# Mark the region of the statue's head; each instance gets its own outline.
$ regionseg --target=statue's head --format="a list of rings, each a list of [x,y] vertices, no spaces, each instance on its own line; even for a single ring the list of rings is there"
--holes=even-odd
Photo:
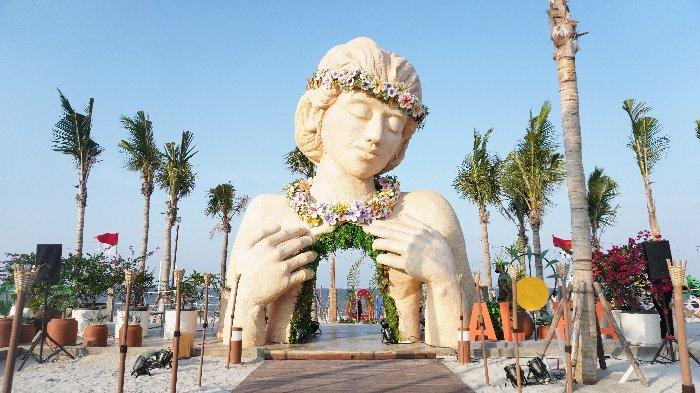
[[[302,96],[297,107],[295,121],[295,137],[298,147],[312,161],[318,165],[324,155],[328,155],[347,173],[360,178],[365,178],[389,171],[398,165],[403,158],[411,137],[426,115],[419,77],[411,64],[404,58],[380,48],[374,41],[368,38],[357,38],[329,50],[319,63],[317,72],[309,79],[306,93]]]

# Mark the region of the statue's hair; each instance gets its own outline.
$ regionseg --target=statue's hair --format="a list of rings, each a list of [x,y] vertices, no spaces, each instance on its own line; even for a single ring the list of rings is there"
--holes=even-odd
[[[419,78],[414,68],[405,58],[380,48],[372,39],[361,37],[331,48],[321,60],[318,66],[318,70],[359,68],[372,74],[384,81],[395,84],[403,83],[403,89],[415,95],[422,101],[422,92]],[[323,145],[320,130],[325,112],[335,101],[341,92],[338,88],[319,87],[319,88],[307,90],[298,103],[295,118],[295,141],[300,150],[315,164],[319,164],[323,151]],[[402,143],[384,168],[381,173],[387,172],[394,168],[402,161],[410,139],[418,125],[410,115],[402,132]]]

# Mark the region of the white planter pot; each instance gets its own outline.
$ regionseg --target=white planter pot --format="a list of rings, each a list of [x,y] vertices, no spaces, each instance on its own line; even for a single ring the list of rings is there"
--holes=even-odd
[[[142,337],[148,337],[149,325],[150,314],[148,310],[142,311],[129,310],[130,316],[140,316],[141,320],[140,324],[142,328]],[[117,310],[117,316],[115,326],[115,338],[119,338],[120,330],[124,323],[124,310]]]
[[[198,310],[187,310],[185,311],[181,311],[180,322],[180,333],[190,333],[195,334],[197,325],[197,320]],[[175,330],[175,310],[169,310],[165,312],[164,338],[171,339]]]
[[[82,337],[84,329],[88,326],[88,319],[97,316],[98,313],[101,313],[102,315],[106,315],[106,310],[104,308],[96,310],[90,309],[73,309],[71,313],[71,317],[77,320],[78,324],[78,336]]]
[[[613,315],[623,332],[628,342],[635,345],[650,346],[657,346],[661,344],[661,335],[659,323],[660,319],[659,314],[636,313],[617,310],[613,310]]]

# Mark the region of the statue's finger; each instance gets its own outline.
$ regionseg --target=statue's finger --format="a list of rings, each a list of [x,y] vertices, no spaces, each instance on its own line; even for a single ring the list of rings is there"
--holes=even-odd
[[[274,247],[289,240],[310,234],[308,228],[304,227],[293,227],[284,229],[267,237],[267,242],[268,240],[270,246]]]
[[[414,234],[400,230],[403,228],[396,228],[386,225],[375,224],[371,224],[364,227],[365,232],[369,233],[375,236],[380,238],[384,238],[396,240],[408,243],[412,242]]]
[[[405,259],[395,254],[388,253],[378,254],[377,259],[376,259],[378,263],[398,270],[405,270]]]
[[[409,245],[407,243],[391,239],[380,239],[373,240],[372,247],[374,250],[381,251],[389,252],[400,255],[404,255],[407,254]]]
[[[293,271],[305,266],[310,263],[314,261],[318,256],[317,252],[311,251],[306,252],[302,253],[291,258],[286,261],[287,265],[288,271]]]
[[[280,225],[273,225],[264,228],[257,233],[251,240],[248,245],[252,248],[254,246],[262,240],[280,231],[281,228]]]
[[[433,228],[430,228],[427,224],[420,220],[406,213],[401,213],[399,216],[399,220],[404,223],[415,227],[418,228],[426,230],[430,230]]]
[[[290,239],[281,244],[277,245],[276,248],[277,255],[274,255],[281,260],[285,260],[291,256],[296,254],[303,249],[311,245],[314,241],[312,237],[308,235],[304,236]]]
[[[315,276],[315,272],[313,270],[304,268],[293,272],[290,278],[290,285],[294,286],[302,283],[311,279]]]

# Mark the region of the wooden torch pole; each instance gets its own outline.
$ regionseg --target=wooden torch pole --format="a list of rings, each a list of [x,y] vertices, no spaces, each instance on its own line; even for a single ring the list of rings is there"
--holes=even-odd
[[[11,392],[14,373],[14,369],[16,354],[16,348],[20,333],[21,321],[26,298],[26,294],[31,288],[37,276],[39,270],[37,265],[28,265],[14,264],[14,278],[16,297],[15,309],[9,345],[7,353],[3,382],[3,393],[7,393]]]
[[[482,295],[480,283],[480,272],[474,272],[473,276],[477,293],[478,325],[479,323],[481,345],[482,349],[482,354],[484,370],[485,384],[488,385],[490,384],[489,379],[488,364],[486,348],[484,332],[484,323],[482,307]]]
[[[564,325],[564,336],[563,338],[565,351],[566,389],[566,393],[573,393],[573,375],[570,338],[569,319],[569,315],[568,292],[566,283],[567,279],[569,266],[565,263],[556,263],[555,268],[556,274],[559,279],[560,287],[559,291],[561,298],[559,307],[562,309]],[[557,326],[553,325],[549,328],[555,330]]]
[[[237,298],[237,294],[240,278],[240,274],[236,274],[235,287],[232,302],[232,312],[230,318],[230,326],[228,336],[228,350],[226,356],[226,369],[229,369],[231,348],[232,347],[231,342],[234,318],[235,314],[235,310]]]
[[[204,324],[203,322],[201,349],[200,361],[198,377],[198,386],[201,387],[202,373],[204,357],[205,341],[206,332],[208,325],[208,291],[210,276],[208,273],[204,275],[204,288],[205,286],[204,295],[205,300],[204,309]]]
[[[175,269],[174,278],[175,278],[176,294],[175,330],[173,334],[173,362],[170,385],[170,393],[175,393],[177,384],[177,374],[179,358],[180,325],[181,307],[181,284],[184,274],[184,269]]]
[[[508,266],[508,273],[511,278],[512,290],[512,302],[513,338],[515,357],[515,362],[517,385],[517,391],[518,393],[522,392],[521,379],[521,373],[519,351],[519,343],[518,338],[519,330],[518,326],[517,299],[517,281],[520,270],[520,263],[514,262]]]
[[[682,381],[682,393],[695,393],[695,388],[692,379],[687,342],[685,319],[683,309],[684,304],[682,290],[685,280],[686,260],[676,261],[667,260],[668,267],[673,287],[673,302],[676,325],[676,330],[675,332],[679,350]]]
[[[122,327],[123,331],[120,331],[120,356],[118,372],[117,391],[118,393],[122,393],[123,391],[126,358],[127,352],[127,341],[129,321],[129,313],[130,303],[131,287],[134,278],[132,269],[126,269],[124,273],[125,277],[125,286],[126,288],[124,317]]]

